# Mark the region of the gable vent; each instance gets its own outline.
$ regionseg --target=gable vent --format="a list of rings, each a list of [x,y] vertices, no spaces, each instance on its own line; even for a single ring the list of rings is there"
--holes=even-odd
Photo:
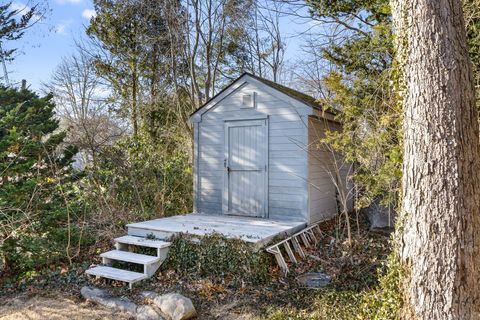
[[[255,104],[255,93],[251,94],[244,94],[242,97],[242,107],[247,108],[254,108]]]

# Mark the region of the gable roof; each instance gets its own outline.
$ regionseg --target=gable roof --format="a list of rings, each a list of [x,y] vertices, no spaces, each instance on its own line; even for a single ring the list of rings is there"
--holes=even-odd
[[[322,105],[314,98],[310,96],[298,91],[277,83],[258,76],[252,74],[247,72],[245,72],[237,78],[224,88],[217,94],[211,98],[201,106],[194,111],[190,116],[191,117],[206,106],[213,100],[224,92],[228,89],[235,83],[246,75],[255,79],[284,94],[300,102],[313,108],[332,115],[336,115],[338,113],[329,109],[328,110],[324,109]]]

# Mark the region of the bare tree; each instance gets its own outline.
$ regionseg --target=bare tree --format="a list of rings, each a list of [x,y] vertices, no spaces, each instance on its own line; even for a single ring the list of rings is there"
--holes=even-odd
[[[281,3],[277,1],[272,1],[269,5],[268,9],[263,11],[258,11],[262,18],[261,22],[264,27],[260,29],[266,34],[266,42],[269,43],[268,48],[263,54],[261,57],[266,65],[269,67],[272,76],[272,80],[276,82],[278,81],[282,66],[284,62],[284,58],[286,47],[285,40],[280,28],[281,8]]]
[[[178,4],[172,4],[171,1],[166,1],[166,17],[173,49],[170,56],[172,66],[176,76],[172,79],[177,82],[176,88],[187,88],[192,104],[198,106],[215,94],[221,84],[221,79],[225,77],[228,67],[225,63],[228,55],[227,45],[235,40],[233,32],[236,28],[240,28],[244,18],[242,2],[226,0],[209,0],[205,1],[189,0]],[[186,64],[187,69],[182,78],[181,68],[185,65],[179,65],[179,56],[181,62]]]
[[[269,78],[276,82],[280,81],[282,71],[285,61],[286,42],[284,34],[281,29],[281,19],[283,15],[283,2],[276,0],[255,0],[253,8],[250,14],[249,21],[248,35],[245,38],[246,46],[245,50],[247,51],[246,56],[245,68],[253,73],[262,77]]]
[[[44,90],[53,94],[56,105],[56,111],[61,120],[62,125],[69,130],[67,142],[77,146],[83,153],[86,158],[85,162],[92,160],[95,164],[96,157],[102,147],[111,144],[123,135],[126,130],[125,125],[115,118],[111,113],[106,99],[109,93],[107,88],[96,74],[94,66],[91,61],[83,52],[64,58],[55,70],[49,83],[44,84]]]
[[[308,36],[305,40],[305,44],[302,49],[301,57],[295,64],[295,68],[293,72],[296,80],[296,85],[301,87],[302,91],[318,99],[325,99],[331,96],[324,83],[326,74],[333,69],[332,65],[324,58],[322,48],[318,41],[318,38],[314,36]]]

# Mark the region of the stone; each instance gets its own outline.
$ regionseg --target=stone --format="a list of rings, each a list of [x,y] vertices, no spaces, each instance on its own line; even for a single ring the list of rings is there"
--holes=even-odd
[[[369,220],[370,224],[370,230],[375,231],[387,233],[393,230],[396,213],[393,206],[387,207],[381,205],[379,200],[374,200],[371,205],[363,210],[363,211],[367,216]]]
[[[297,281],[302,285],[303,285],[309,288],[319,288],[326,287],[331,281],[331,277],[328,275],[324,273],[307,273],[297,277]]]
[[[147,305],[142,305],[137,307],[137,311],[136,318],[138,320],[163,320],[162,316],[156,311],[154,307]]]
[[[168,293],[170,294],[161,295],[157,296],[153,301],[155,305],[159,308],[162,313],[172,320],[184,320],[192,318],[196,316],[196,311],[191,300],[178,293]]]
[[[81,288],[81,294],[86,300],[91,301],[103,306],[119,311],[126,312],[136,317],[137,305],[129,299],[125,297],[118,298],[113,296],[107,291],[102,289],[91,287],[86,286]]]
[[[142,291],[140,294],[140,296],[146,299],[153,300],[159,295],[155,292],[151,291]]]

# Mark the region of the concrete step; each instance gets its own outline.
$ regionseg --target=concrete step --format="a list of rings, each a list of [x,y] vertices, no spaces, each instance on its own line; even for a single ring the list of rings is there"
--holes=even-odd
[[[86,271],[87,274],[94,276],[102,277],[115,280],[127,282],[130,284],[149,278],[146,274],[120,269],[115,268],[106,266],[96,266]]]
[[[171,242],[153,239],[149,239],[141,237],[134,236],[130,236],[126,235],[128,236],[123,236],[115,239],[113,240],[117,243],[132,245],[147,247],[160,249],[169,247],[171,244]]]
[[[108,259],[127,262],[146,265],[149,265],[160,261],[161,259],[160,257],[152,256],[141,254],[134,253],[126,251],[114,250],[100,254],[100,257]]]

